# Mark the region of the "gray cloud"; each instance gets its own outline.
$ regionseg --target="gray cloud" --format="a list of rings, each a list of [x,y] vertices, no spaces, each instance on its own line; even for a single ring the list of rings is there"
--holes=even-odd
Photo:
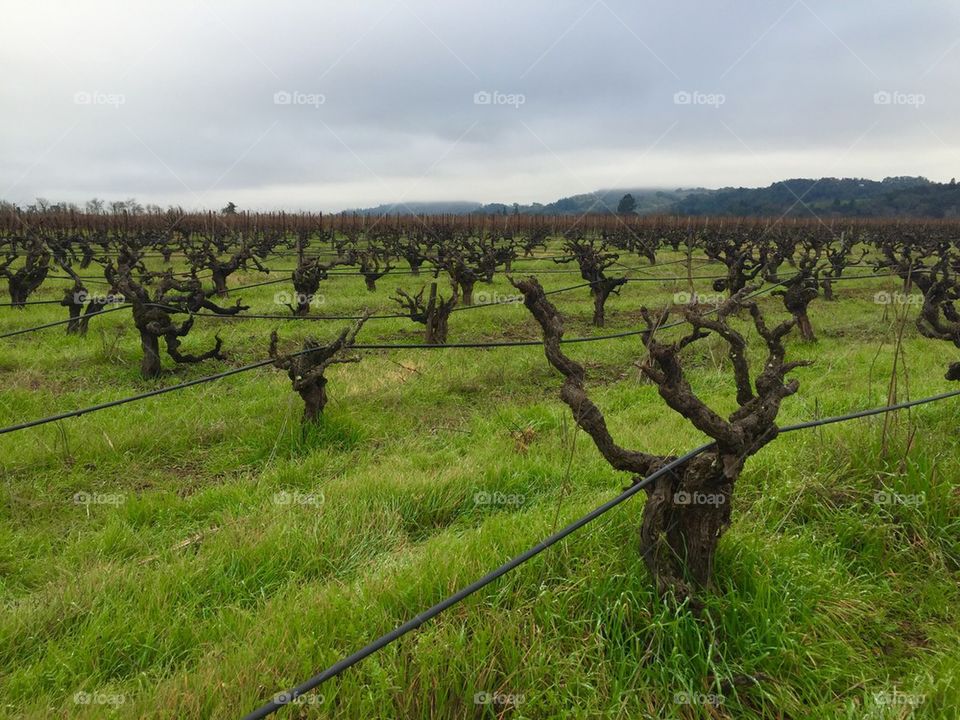
[[[544,201],[605,186],[755,185],[790,176],[924,174],[935,179],[950,178],[957,167],[957,86],[960,51],[960,9],[945,0],[932,0],[920,7],[890,1],[831,3],[825,0],[645,3],[611,0],[447,3],[405,0],[340,3],[278,2],[267,6],[207,0],[199,3],[51,3],[7,9],[0,98],[6,111],[0,118],[0,198],[28,203],[35,196],[81,201],[94,195],[197,207],[234,201],[245,207],[331,210],[395,200]]]

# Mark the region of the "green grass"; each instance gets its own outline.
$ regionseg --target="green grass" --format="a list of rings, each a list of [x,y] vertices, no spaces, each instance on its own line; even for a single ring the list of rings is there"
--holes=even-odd
[[[616,494],[630,479],[606,465],[556,396],[561,383],[537,347],[481,350],[366,351],[360,364],[335,366],[328,374],[331,401],[320,424],[304,433],[299,426],[301,406],[284,373],[270,368],[0,438],[0,717],[233,718],[371,641]],[[701,618],[656,598],[637,549],[641,498],[624,505],[338,678],[279,717],[450,718],[950,718],[960,706],[960,592],[959,402],[948,401],[900,414],[884,434],[882,417],[783,436],[750,460],[736,490],[733,525],[720,544],[716,587]],[[139,345],[126,310],[92,320],[87,338],[67,337],[60,328],[0,341],[0,426],[82,407],[241,365],[265,357],[271,328],[279,328],[282,347],[295,348],[305,336],[331,337],[348,323],[198,320],[183,349],[206,350],[219,330],[230,360],[166,368],[160,381],[139,379]],[[783,404],[781,425],[886,403],[896,328],[872,294],[898,285],[887,279],[836,285],[838,302],[817,301],[810,312],[820,339],[816,344],[790,343],[790,356],[817,362],[796,372],[802,390]],[[704,441],[700,434],[667,408],[633,365],[642,352],[636,337],[567,347],[588,368],[588,386],[621,445],[655,452],[680,453]],[[952,388],[943,378],[951,348],[922,338],[907,324],[898,397],[920,397]],[[538,339],[538,330],[522,305],[455,312],[449,340]],[[396,287],[419,289],[416,278],[389,274],[370,295],[359,277],[334,277],[322,285],[323,313],[353,313],[362,307],[393,312],[388,296]],[[692,347],[686,359],[694,387],[717,408],[733,408],[731,375],[720,344],[709,340]],[[639,306],[663,304],[684,284],[631,283],[608,303],[606,333],[635,328]],[[566,318],[567,336],[590,335],[591,299],[582,289],[552,297]],[[369,321],[359,341],[419,342],[421,330],[407,320]],[[0,309],[0,332],[62,318],[62,307],[38,304],[22,312]],[[286,312],[271,303],[283,284],[240,293],[256,312]],[[547,290],[580,283],[576,274],[542,274]],[[47,282],[33,299],[58,299],[66,282]],[[503,493],[514,504],[478,505],[476,493]],[[925,499],[917,504],[877,503],[892,493]],[[497,694],[508,704],[475,704],[477,693]],[[777,298],[761,301],[770,315],[784,316]],[[515,293],[501,275],[487,292]],[[234,285],[263,279],[251,272],[231,278]],[[77,504],[76,492],[112,502]],[[516,268],[557,269],[546,261]],[[652,272],[683,273],[675,264]]]

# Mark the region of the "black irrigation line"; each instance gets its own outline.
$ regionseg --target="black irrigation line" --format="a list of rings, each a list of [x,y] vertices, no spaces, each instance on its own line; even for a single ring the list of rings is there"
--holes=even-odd
[[[100,276],[86,276],[76,275],[81,280],[107,282]],[[47,275],[48,278],[55,279],[77,279],[70,275]],[[184,271],[182,272],[172,272],[171,274],[175,276],[189,276],[192,274],[188,271]],[[212,273],[196,276],[200,279],[207,279],[212,277]]]
[[[713,447],[716,442],[710,442],[694,449],[679,457],[592,511],[448,597],[304,682],[276,696],[268,703],[244,716],[242,720],[262,720],[307,693],[417,628],[491,583],[624,502],[670,471]],[[959,396],[960,389],[926,398],[791,425],[780,428],[779,433],[792,432],[896,411]]]
[[[290,321],[316,321],[374,319],[410,319],[410,315],[406,313],[378,314],[364,315],[308,315],[304,316],[268,314],[251,314],[245,313],[239,314],[195,313],[195,317],[205,318],[234,319],[270,319]],[[501,306],[521,305],[523,301],[498,301],[480,304],[457,306],[450,312],[460,312],[485,308]],[[593,282],[586,282],[545,292],[544,295],[551,295],[591,286]]]
[[[519,255],[513,259],[513,263],[524,262],[548,261],[569,257],[565,255],[537,255],[529,256]],[[333,250],[322,252],[305,252],[303,257],[308,260],[328,258],[340,258],[344,255]],[[293,252],[270,253],[271,257],[279,258],[288,257],[294,258],[299,257],[298,252]],[[685,257],[681,259],[655,263],[652,267],[659,265],[670,265],[688,261]],[[161,253],[152,254],[148,253],[139,257],[146,259],[153,259],[165,257]],[[115,252],[111,253],[97,253],[98,257],[112,258],[119,257],[120,253]],[[704,257],[693,257],[694,262],[717,262],[710,258]],[[637,251],[613,249],[612,252],[632,254]],[[174,253],[171,259],[185,259],[182,254]],[[28,257],[28,255],[18,255],[17,257]]]
[[[283,277],[251,284],[239,286],[227,289],[227,294],[238,291],[289,281],[291,279],[287,276]],[[24,305],[56,304],[60,304],[62,300],[36,300],[32,301],[24,301]],[[12,308],[17,307],[10,303],[3,303],[0,308]],[[111,284],[108,282],[103,280],[103,284]],[[96,295],[93,293],[88,293],[88,296]]]
[[[226,319],[264,319],[312,321],[345,320],[358,320],[364,317],[368,319],[392,319],[409,318],[408,314],[354,315],[300,316],[288,315],[259,315],[241,314],[233,315],[209,313],[191,313],[191,317]],[[350,347],[358,349],[483,348],[541,345],[540,341],[494,341],[483,343],[448,343],[443,345],[401,344],[384,345],[356,344]],[[572,343],[619,338],[641,334],[645,330],[635,330],[610,335],[562,339],[562,343]],[[70,323],[75,319],[65,319],[41,325],[0,334],[1,339]],[[452,312],[483,308],[519,304],[511,302],[499,302],[455,308]],[[546,296],[593,285],[591,281],[576,285],[545,292]],[[132,306],[126,304],[92,313],[90,317]],[[758,291],[754,296],[760,295],[771,291],[784,283],[780,282]],[[155,303],[146,304],[172,311],[183,312],[178,308]],[[683,320],[660,327],[665,329],[682,324]]]
[[[408,343],[394,344],[352,344],[350,349],[367,350],[416,349],[438,349],[451,348],[466,349],[542,346],[544,341],[540,340],[449,343],[442,345],[432,345]],[[559,339],[561,344],[573,344],[624,338],[648,333],[648,328],[596,336],[589,336]],[[747,296],[747,300],[770,292],[784,283],[781,282],[762,289]],[[686,320],[678,320],[657,327],[657,332],[686,324]],[[713,313],[717,309],[710,309],[708,313]]]
[[[416,273],[411,270],[405,270],[397,268],[392,268],[385,274],[400,275],[427,275],[433,271],[422,269]],[[364,274],[360,271],[344,271],[330,270],[327,274],[330,276],[361,276]],[[298,268],[271,268],[271,272],[278,273],[287,273],[289,279],[289,273],[293,272]],[[106,282],[97,276],[79,276],[81,280],[92,282]],[[48,277],[52,279],[75,279],[70,275],[49,275]],[[539,272],[559,272],[563,273],[572,272],[579,272],[576,270],[548,270]],[[191,274],[187,271],[173,273],[174,275],[187,277]],[[202,275],[200,279],[208,279],[212,275]]]
[[[273,359],[269,358],[226,371],[138,394],[81,409],[58,414],[6,427],[0,429],[1,435],[42,425],[149,398],[201,384],[214,381],[237,374],[262,367],[273,363]],[[450,343],[439,345],[431,345],[411,343],[387,344],[352,344],[349,349],[364,350],[389,350],[402,349],[423,350],[468,349],[543,346],[542,340],[531,340],[527,341],[505,341]],[[624,338],[639,335],[648,332],[647,328],[604,335],[560,339],[560,343],[567,344],[582,343]],[[770,292],[783,283],[781,282],[759,290],[747,297],[753,298]],[[658,331],[682,325],[686,322],[679,320],[659,327]],[[294,357],[314,352],[315,348],[288,353],[287,356]],[[126,306],[122,306],[101,311],[95,314],[121,309]],[[63,324],[71,320],[64,320],[50,325]],[[23,329],[12,334],[27,332]],[[11,333],[1,336],[8,337]]]
[[[23,301],[17,304],[12,301],[2,303],[0,307],[9,308],[14,308],[18,309],[23,306],[32,305],[54,304],[58,304],[62,302],[61,300],[31,300]]]
[[[76,410],[61,413],[6,427],[0,429],[0,435],[6,434],[70,418],[75,417],[172,392],[259,368],[273,363],[273,358],[268,358],[243,366],[170,386]],[[425,350],[469,349],[543,346],[543,340],[530,340],[528,341],[503,341],[436,344],[431,345],[410,343],[390,344],[352,344],[348,349],[365,350],[383,350],[402,349]],[[639,335],[648,332],[647,328],[604,335],[569,338],[563,338],[559,341],[564,344],[571,344],[610,340]],[[657,327],[659,331],[686,324],[683,319]],[[315,348],[286,353],[286,357],[294,357],[315,352]],[[771,291],[779,285],[773,285],[747,296],[753,298]],[[120,310],[123,305],[110,310]],[[54,324],[64,324],[67,320]]]
[[[314,320],[342,320],[359,319],[364,316],[358,315],[293,316],[264,314],[234,314],[196,313],[197,317],[248,319]],[[290,277],[285,277],[232,288],[228,288],[228,293],[289,281]],[[512,302],[494,302],[454,308],[453,312],[494,305],[506,305],[517,304]],[[544,293],[549,295],[589,286],[596,283],[589,281],[572,286]],[[626,278],[627,281],[658,281],[669,282],[685,278]],[[409,318],[409,314],[386,314],[382,315],[371,315],[368,319]],[[60,304],[62,300],[42,300],[38,301],[25,301],[25,305],[52,304]],[[52,324],[29,328],[13,334],[18,334],[36,329],[41,329],[52,326]],[[694,279],[714,279],[726,276],[694,276]],[[12,304],[5,304],[0,307],[13,308]],[[1,339],[8,335],[0,335]]]
[[[409,314],[351,315],[321,315],[307,316],[260,314],[239,314],[191,313],[192,317],[230,319],[263,319],[313,321],[373,319],[409,319]],[[1,339],[70,323],[75,319],[69,318],[62,320],[0,334]],[[454,308],[453,312],[496,306],[520,304],[513,302],[495,302]],[[545,295],[551,295],[589,286],[594,283],[587,282],[546,292]],[[129,304],[123,304],[116,307],[89,314],[88,318],[105,312],[109,312],[131,306]],[[177,312],[184,312],[177,308],[155,303],[145,303],[151,306],[158,307]],[[232,291],[256,286],[256,285],[230,289]],[[268,281],[257,285],[269,284],[278,281]],[[41,301],[52,303],[61,301]]]
[[[319,315],[307,316],[260,314],[237,314],[193,313],[193,317],[225,319],[265,319],[289,321],[312,321],[355,320],[362,319],[363,315]],[[66,319],[0,334],[0,339],[7,338],[69,323],[73,319]],[[898,277],[895,273],[844,276],[829,279],[833,282],[877,278]],[[357,345],[353,347],[368,349],[404,349],[435,346],[415,345],[363,346]],[[496,306],[519,304],[510,302],[496,302],[455,308],[453,312]],[[580,339],[569,339],[562,342],[575,342],[593,339],[605,339],[638,334],[643,331],[631,331],[623,334]],[[625,278],[629,282],[643,282],[684,280],[689,278]],[[592,281],[545,292],[548,295],[564,292],[592,285]],[[368,316],[368,319],[394,319],[409,318],[408,314],[380,314]],[[281,282],[288,278],[280,279],[229,289],[228,292]],[[500,345],[489,343],[481,347],[496,347],[537,344],[532,341],[523,341]],[[784,280],[758,292],[757,295],[767,293],[784,284]],[[92,313],[89,317],[130,306],[128,304]],[[476,344],[448,344],[440,347],[476,347]],[[723,279],[725,276],[694,276],[694,279]],[[180,310],[177,308],[168,308],[172,310]]]
[[[433,269],[422,269],[416,272],[409,270],[392,269],[377,278],[377,281],[383,280],[389,275],[408,275],[416,277],[428,276],[433,274]],[[575,268],[567,269],[560,269],[549,268],[545,269],[525,269],[520,271],[539,274],[569,274],[578,273],[581,271]],[[326,273],[328,277],[340,276],[347,277],[362,276],[365,274],[360,271],[341,271],[331,270]],[[292,273],[297,268],[280,268],[272,270],[275,272]],[[629,267],[625,266],[620,269],[630,271],[643,271],[646,267]]]
[[[286,275],[280,278],[232,288],[228,288],[228,292],[232,292],[289,281],[291,276]],[[665,282],[688,279],[687,277],[675,276],[626,279],[631,282],[645,281],[650,282],[660,281]],[[523,271],[535,273],[579,273],[579,269],[561,270],[553,270],[547,269],[536,271]],[[60,300],[36,300],[32,301],[25,301],[22,305],[59,304]],[[327,276],[350,276],[363,275],[358,272],[340,272],[330,271]],[[692,276],[692,279],[719,279],[727,276]],[[274,269],[270,272],[280,272],[284,273],[293,272],[293,269]],[[69,276],[47,276],[53,279],[74,279]],[[411,271],[389,271],[393,274],[411,274]],[[628,271],[641,271],[643,268],[633,268],[623,267]],[[433,272],[425,271],[419,275],[426,277],[430,276]],[[100,284],[111,284],[105,280],[96,280]],[[4,303],[0,307],[13,307],[8,303]],[[198,276],[198,279],[207,279],[211,276]],[[93,281],[95,278],[80,278]],[[667,265],[673,263],[661,263]]]
[[[80,280],[84,281],[86,283],[92,284],[109,285],[110,283],[101,277],[93,276],[78,276]],[[57,280],[74,280],[74,278],[68,275],[49,275],[47,278]]]
[[[58,414],[6,427],[0,429],[1,435],[42,425],[149,398],[201,384],[214,381],[237,374],[262,367],[273,363],[273,359],[269,358],[226,371],[119,399],[81,409]],[[405,349],[420,350],[475,349],[542,346],[542,339],[528,341],[505,341],[450,343],[439,345],[433,345],[409,343],[391,344],[352,344],[349,349],[366,350],[382,350]],[[648,332],[647,328],[604,335],[569,338],[562,338],[559,342],[563,344],[573,344],[608,340],[636,336]],[[781,282],[759,290],[746,297],[753,298],[770,292],[783,283]],[[686,324],[683,319],[657,327],[658,331],[672,328]],[[315,352],[317,349],[306,349],[285,354],[289,357],[294,357]],[[120,306],[99,313],[121,309],[125,306]],[[64,324],[67,320],[54,324]]]
[[[329,320],[357,320],[365,317],[369,319],[410,319],[409,314],[400,313],[372,315],[309,315],[305,316],[264,314],[235,314],[195,313],[196,317],[207,318],[238,319],[266,319],[320,321]],[[460,312],[496,306],[521,305],[522,301],[497,301],[489,303],[481,303],[456,307],[450,312]],[[550,295],[567,292],[596,284],[600,281],[588,281],[571,286],[547,291],[544,295]],[[625,278],[628,282],[643,281],[656,281],[669,282],[687,278],[674,278]],[[727,276],[694,276],[694,279],[714,279]]]
[[[267,319],[291,321],[359,320],[363,315],[311,315],[305,316],[266,314],[235,314],[195,313],[194,317],[228,319]],[[725,279],[727,275],[699,275],[688,277],[663,277],[623,278],[628,282],[674,282],[692,279]],[[892,277],[900,277],[893,273],[875,274],[842,276],[828,279],[832,283],[846,281]],[[68,323],[69,319],[6,333],[0,335],[0,339]],[[285,277],[228,289],[228,293],[251,288],[284,282],[290,278]],[[520,304],[511,302],[494,302],[454,308],[453,313],[483,307]],[[596,284],[589,281],[572,286],[545,292],[547,296]],[[409,318],[409,314],[386,314],[370,315],[367,319],[394,319]],[[62,302],[56,299],[47,301],[27,301],[26,304],[52,304]],[[13,308],[11,304],[5,304],[0,307]],[[780,282],[775,287],[784,283]]]
[[[16,330],[0,334],[0,339],[8,338],[70,323],[92,318],[96,316],[126,308],[131,306],[127,304],[109,307],[87,315],[82,315],[77,318],[69,318],[40,325]]]
[[[212,375],[199,378],[163,388],[159,388],[140,394],[107,402],[97,405],[15,425],[0,429],[0,435],[17,431],[73,417],[77,417],[97,411],[152,397],[227,377],[268,365],[273,363],[274,359],[270,358]],[[302,350],[291,355],[303,354]]]
[[[0,435],[6,434],[74,417],[78,417],[98,411],[176,391],[262,367],[273,363],[273,359],[269,358],[225,371],[127,397],[6,427],[0,429]],[[529,341],[505,341],[462,343],[449,343],[444,345],[406,344],[353,344],[348,349],[367,350],[408,349],[428,350],[441,349],[488,348],[535,346],[542,346],[542,339]],[[599,341],[626,337],[641,334],[647,330],[637,330],[607,335],[562,339],[562,343],[573,343]],[[287,357],[294,357],[316,351],[316,348],[286,353]],[[660,327],[664,330],[683,321]]]
[[[623,278],[628,282],[671,282],[687,280],[709,280],[726,279],[727,275],[694,275],[686,276]],[[831,277],[821,277],[821,281],[836,282],[863,279],[891,277],[899,277],[894,273],[879,273],[877,274]],[[228,289],[227,293],[289,281],[289,275],[275,279]],[[581,272],[577,269],[563,270],[543,269],[536,271],[526,271],[541,274],[551,274],[562,273],[571,274]],[[23,305],[60,304],[61,300],[39,300],[37,301],[24,301]],[[306,319],[359,319],[360,316],[314,316]],[[328,276],[345,276],[350,277],[364,274],[360,272],[344,272],[332,271],[327,273]],[[274,318],[268,315],[245,315],[252,319],[291,319],[278,316]],[[622,266],[621,270],[641,272],[648,268]],[[687,262],[683,259],[654,265],[649,268]],[[412,271],[391,270],[388,274],[404,274],[415,275]],[[373,320],[388,317],[408,317],[405,315],[372,316]],[[289,273],[294,269],[273,269],[272,272]],[[55,279],[73,279],[68,276],[48,276]],[[426,271],[415,274],[429,277],[433,273]],[[711,259],[693,259],[699,262],[712,263]],[[232,315],[212,315],[208,317],[237,317]],[[930,272],[926,269],[915,269],[914,273]],[[13,304],[3,303],[0,307],[13,308]],[[104,280],[97,280],[101,284],[110,284]],[[211,276],[199,276],[198,279],[207,279]],[[189,275],[189,273],[175,273],[179,275]],[[593,284],[588,282],[577,287]],[[81,279],[94,280],[94,278],[82,278]],[[386,274],[379,279],[386,278]]]
[[[342,252],[338,254],[336,250],[326,250],[319,248],[305,248],[303,257],[312,258],[342,256]],[[270,252],[268,256],[277,257],[299,257],[299,253],[295,250],[276,252]],[[524,256],[520,255],[517,259],[529,260],[548,259],[555,257],[565,257],[561,255],[544,255]],[[120,255],[119,251],[96,252],[96,257],[116,257]],[[166,257],[160,252],[148,252],[139,256],[143,258],[159,258]],[[180,258],[185,257],[180,249],[171,253],[171,257]],[[30,254],[16,253],[14,257],[29,257]],[[230,255],[228,251],[219,255]],[[370,249],[367,245],[360,249]],[[260,260],[264,258],[257,256]]]
[[[288,276],[282,277],[247,285],[239,286],[232,288],[227,288],[227,293],[258,287],[290,281],[292,279]]]

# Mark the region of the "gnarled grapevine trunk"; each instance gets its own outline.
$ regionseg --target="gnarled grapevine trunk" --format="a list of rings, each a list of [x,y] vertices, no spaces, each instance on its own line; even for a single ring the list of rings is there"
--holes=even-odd
[[[597,327],[603,327],[605,323],[605,304],[610,295],[628,281],[625,277],[615,278],[606,276],[605,271],[619,261],[619,255],[608,251],[607,239],[600,241],[583,237],[582,233],[576,233],[567,237],[564,243],[565,256],[553,260],[559,263],[568,263],[576,260],[582,278],[590,284],[590,291],[594,306],[592,322]]]
[[[11,278],[8,282],[8,292],[10,296],[10,306],[19,309],[24,309],[28,294],[27,289],[21,286],[20,283]]]
[[[297,387],[297,391],[304,403],[304,410],[302,420],[303,423],[309,423],[316,422],[321,415],[327,403],[327,396],[326,391],[327,379],[321,375],[306,383],[302,383]]]
[[[464,305],[471,306],[474,304],[473,295],[476,279],[462,277],[457,280],[457,284],[460,296]]]
[[[729,526],[734,486],[734,481],[725,476],[716,453],[709,452],[691,460],[676,471],[659,478],[647,493],[647,500],[643,510],[640,534],[640,547],[644,562],[654,578],[660,592],[680,588],[689,593],[695,588],[708,587],[712,581],[714,560],[719,539]]]
[[[681,311],[693,330],[671,345],[657,338],[670,313],[668,308],[655,317],[645,308],[640,309],[648,328],[642,335],[649,357],[640,367],[643,374],[655,384],[663,400],[698,429],[717,440],[715,446],[659,478],[648,488],[640,534],[640,547],[645,562],[661,593],[673,592],[680,599],[695,596],[697,590],[710,586],[717,544],[729,524],[734,487],[746,459],[777,436],[775,420],[782,399],[796,392],[799,383],[785,380],[785,373],[805,363],[786,363],[782,340],[794,323],[790,320],[768,330],[758,306],[745,298],[753,288],[747,287],[715,308],[716,317],[708,317],[702,305],[683,306]],[[622,448],[612,439],[602,413],[585,392],[585,368],[562,353],[562,322],[555,307],[547,299],[536,278],[511,282],[524,294],[524,302],[542,328],[545,353],[549,362],[566,378],[559,395],[573,413],[575,421],[591,437],[601,454],[615,469],[633,473],[638,482],[674,459]],[[686,346],[714,332],[728,344],[739,408],[724,419],[696,396],[686,378],[678,354]],[[745,339],[726,319],[745,308],[749,309],[756,329],[770,351],[762,370],[751,383]]]
[[[447,343],[449,312],[442,312],[438,311],[433,313],[428,319],[426,325],[425,338],[424,342],[428,345],[442,345]]]
[[[284,355],[278,353],[279,338],[275,330],[271,335],[269,354],[277,368],[286,370],[293,388],[300,396],[304,402],[303,425],[318,421],[327,403],[325,372],[331,364],[359,362],[359,357],[346,357],[341,354],[353,345],[357,333],[369,315],[365,312],[363,316],[352,328],[344,329],[337,338],[324,346],[314,340],[307,340],[300,352]]]
[[[794,314],[801,339],[811,342],[816,341],[816,337],[810,320],[806,308],[802,310],[798,311]]]
[[[228,277],[230,273],[215,267],[211,272],[211,274],[216,294],[221,297],[226,295],[228,291]]]
[[[82,317],[78,320],[77,333],[84,336],[88,331],[89,321],[92,316],[97,314],[105,309],[108,304],[106,298],[96,298],[89,301]]]
[[[454,284],[452,296],[446,300],[438,295],[437,282],[432,282],[430,288],[430,293],[428,299],[424,300],[425,286],[415,295],[410,295],[401,289],[397,289],[397,295],[392,299],[404,308],[412,320],[425,326],[425,343],[429,345],[441,345],[446,343],[448,331],[448,320],[458,301],[457,288]]]
[[[216,334],[214,347],[206,352],[198,355],[181,353],[179,349],[181,341],[191,330],[194,320],[192,315],[184,322],[178,325],[172,320],[175,314],[189,312],[184,306],[166,296],[166,289],[181,286],[172,280],[169,273],[151,274],[144,273],[140,282],[134,279],[133,272],[140,264],[141,255],[137,249],[127,246],[121,246],[116,267],[111,262],[105,266],[105,274],[113,289],[117,290],[132,307],[133,320],[140,337],[143,356],[141,363],[141,376],[146,379],[158,377],[161,373],[161,366],[159,346],[160,339],[164,339],[167,354],[177,363],[198,363],[208,359],[226,359],[221,350],[223,340]],[[159,276],[162,281],[153,299],[143,283],[151,281]],[[84,330],[89,315],[84,317]],[[91,302],[88,310],[95,305]]]
[[[593,325],[597,327],[603,327],[605,324],[605,304],[610,295],[619,287],[627,282],[625,278],[611,279],[606,278],[598,281],[591,286],[591,293],[594,303],[594,311],[592,321]]]
[[[85,288],[77,282],[73,287],[65,291],[64,296],[60,304],[68,309],[69,321],[66,327],[67,334],[75,334],[79,333],[80,327],[80,316],[83,309],[83,303],[86,293]]]
[[[141,347],[143,352],[143,356],[141,362],[141,376],[145,379],[152,379],[160,376],[161,372],[161,363],[159,345],[159,337],[151,332],[144,330],[140,330]]]
[[[821,286],[823,290],[824,298],[827,301],[834,301],[835,299],[832,280],[829,278],[824,278],[822,281]]]

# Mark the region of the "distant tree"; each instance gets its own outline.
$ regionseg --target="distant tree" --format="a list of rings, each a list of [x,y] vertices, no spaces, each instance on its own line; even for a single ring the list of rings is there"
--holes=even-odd
[[[636,201],[632,194],[628,193],[621,198],[616,209],[618,214],[635,214],[636,206]]]
[[[120,214],[124,213],[135,214],[144,214],[144,207],[134,198],[129,198],[122,201],[111,201],[109,204],[110,211],[114,214]]]
[[[85,211],[90,214],[100,214],[104,212],[105,206],[105,201],[95,197],[85,203]]]
[[[230,201],[221,211],[221,213],[227,215],[232,215],[237,213],[237,207],[234,202]]]
[[[49,200],[45,198],[41,197],[37,197],[33,206],[32,207],[34,211],[39,212],[45,212],[50,209],[51,204]]]

